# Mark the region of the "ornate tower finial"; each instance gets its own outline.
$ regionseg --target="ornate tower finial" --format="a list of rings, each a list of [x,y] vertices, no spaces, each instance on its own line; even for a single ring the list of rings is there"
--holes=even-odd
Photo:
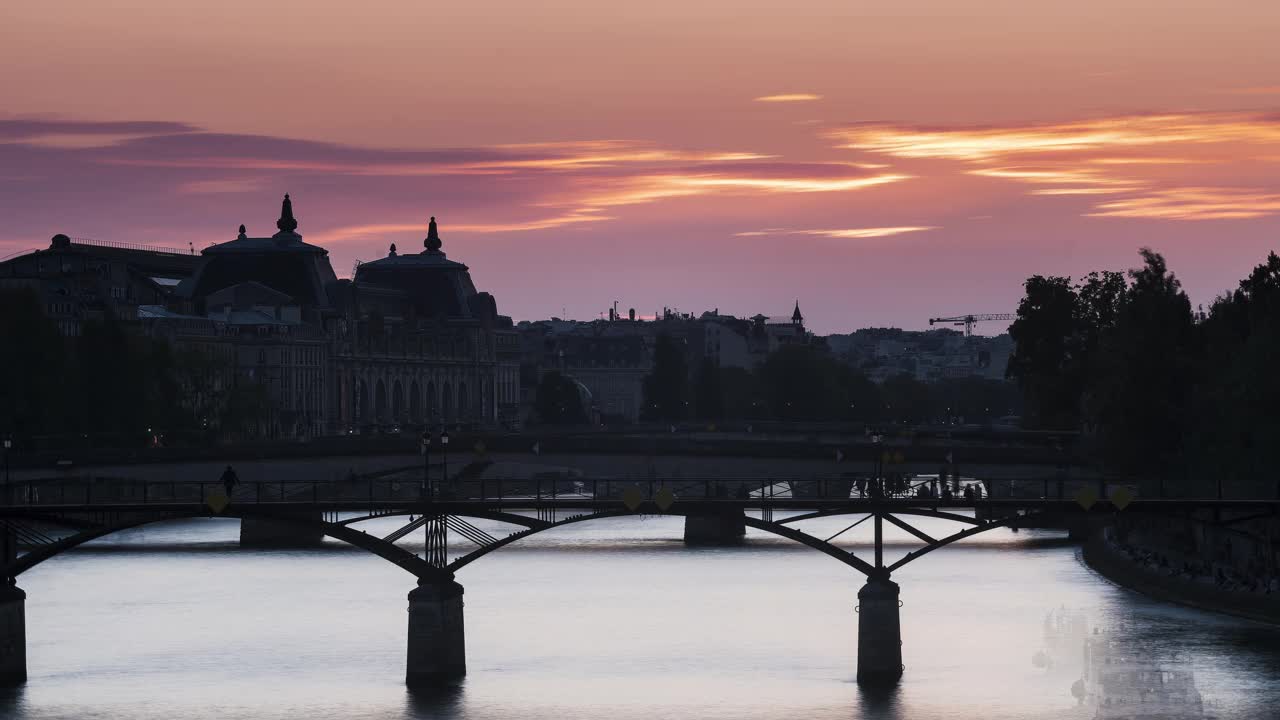
[[[395,243],[391,243],[389,250],[389,256],[393,257],[397,255],[397,248]]]
[[[439,238],[436,220],[433,215],[430,219],[427,238],[423,242],[428,252],[439,252],[442,246],[442,242]]]
[[[803,317],[800,310],[797,299],[795,304],[795,308],[792,317],[792,322],[795,324],[801,324],[803,321]]]
[[[240,224],[238,231],[238,239],[246,239],[246,227],[244,224]]]
[[[298,224],[293,214],[292,205],[289,194],[286,193],[282,203],[281,217],[277,222],[278,229],[283,233],[295,233],[298,226]]]

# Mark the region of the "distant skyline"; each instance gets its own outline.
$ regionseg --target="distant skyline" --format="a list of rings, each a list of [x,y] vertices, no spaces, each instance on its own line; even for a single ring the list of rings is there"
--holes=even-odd
[[[6,7],[0,35],[5,100],[0,125],[0,255],[46,245],[53,233],[196,249],[232,239],[240,222],[254,235],[271,234],[282,194],[291,193],[304,239],[329,248],[335,270],[346,276],[354,262],[420,249],[429,216],[437,216],[446,253],[470,266],[477,285],[495,294],[500,311],[519,320],[561,316],[593,320],[617,301],[620,309],[784,315],[798,298],[809,328],[823,334],[876,325],[925,330],[929,316],[1014,311],[1026,276],[1133,267],[1141,245],[1163,252],[1198,305],[1231,288],[1275,246],[1280,210],[1280,11],[1275,2],[1086,2],[1055,5],[982,0],[964,4],[931,0],[896,6],[839,0],[795,3],[783,16],[777,3],[667,0],[626,7],[569,0],[533,4],[494,0],[451,6],[396,0],[359,4],[231,1],[196,7],[147,0],[123,8],[77,0]]]

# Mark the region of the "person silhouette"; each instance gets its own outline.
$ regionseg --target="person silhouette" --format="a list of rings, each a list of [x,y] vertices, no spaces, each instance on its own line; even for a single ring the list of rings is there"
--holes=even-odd
[[[239,480],[237,475],[230,464],[228,465],[221,476],[221,480],[224,485],[226,495],[230,498],[235,486],[239,484]]]

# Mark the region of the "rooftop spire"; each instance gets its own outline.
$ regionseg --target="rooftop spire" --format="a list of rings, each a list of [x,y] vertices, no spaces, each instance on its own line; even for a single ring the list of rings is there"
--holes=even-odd
[[[424,241],[427,252],[439,252],[442,246],[442,242],[439,237],[436,220],[433,215],[430,219],[427,238]]]
[[[286,193],[282,202],[281,216],[276,224],[281,233],[295,233],[298,226],[298,224],[293,214],[292,205],[289,194]]]
[[[795,308],[793,313],[792,318],[793,323],[801,323],[803,319],[798,303],[798,298],[795,304]]]

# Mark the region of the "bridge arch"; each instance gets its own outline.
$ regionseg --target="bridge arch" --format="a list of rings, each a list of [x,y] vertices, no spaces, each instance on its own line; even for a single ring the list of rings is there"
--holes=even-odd
[[[88,542],[121,531],[163,521],[204,517],[219,518],[260,519],[305,529],[318,530],[329,536],[364,550],[403,569],[417,577],[420,582],[440,582],[453,579],[450,571],[436,567],[414,554],[397,546],[393,543],[347,526],[325,521],[278,515],[249,505],[240,507],[230,506],[218,514],[207,508],[128,517],[109,524],[87,527],[77,520],[69,520],[52,516],[32,515],[30,519],[80,530],[76,534],[33,549],[5,565],[5,577],[14,578],[45,561]]]
[[[654,515],[687,516],[691,511],[683,509],[672,508],[666,511],[638,513],[627,509],[605,510],[573,516],[555,522],[541,521],[541,524],[526,525],[526,529],[511,534],[494,542],[478,548],[450,563],[447,568],[451,573],[494,551],[537,533],[571,524],[607,518],[644,515]],[[751,527],[798,542],[823,553],[869,576],[876,572],[876,568],[849,552],[813,536],[771,521],[745,516],[744,524]],[[507,513],[497,513],[509,517]],[[528,521],[532,518],[521,518]]]

